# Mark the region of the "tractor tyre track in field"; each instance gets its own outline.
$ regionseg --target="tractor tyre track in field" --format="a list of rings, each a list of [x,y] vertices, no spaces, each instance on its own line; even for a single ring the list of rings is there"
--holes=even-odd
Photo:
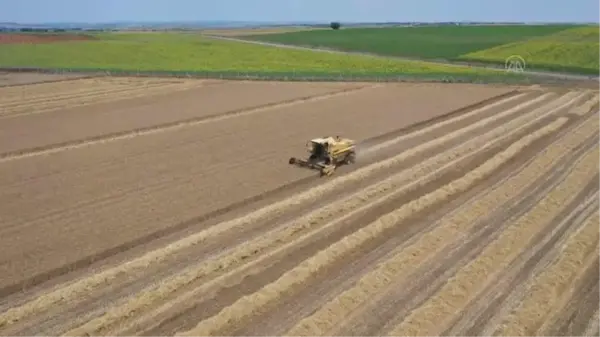
[[[353,166],[340,168],[330,179],[307,173],[215,210],[200,212],[184,221],[175,222],[99,252],[0,288],[0,333],[7,335],[354,335],[391,334],[480,334],[500,331],[593,334],[599,330],[593,319],[598,317],[597,251],[598,155],[598,91],[537,89],[506,90],[495,96],[434,117],[358,139],[359,161]],[[118,141],[117,145],[165,133],[162,137],[211,122],[234,124],[235,118],[271,110],[284,113],[284,107],[334,98],[345,101],[347,95],[361,91],[360,100],[386,84],[330,88],[330,92],[167,123],[93,136],[0,154],[0,165],[44,163],[66,151],[73,157]],[[145,183],[139,191],[156,196],[167,186],[184,183],[184,174],[164,172],[168,176]],[[150,149],[130,153],[141,163],[170,159],[163,153],[152,158]],[[126,160],[97,161],[108,172],[116,172],[127,164]],[[134,185],[99,197],[116,204]],[[8,236],[18,226],[36,228],[33,222],[13,223],[0,228]],[[270,152],[237,162],[245,166],[257,160],[270,160]],[[101,199],[86,199],[69,207],[72,213],[86,203],[96,206]],[[536,310],[551,299],[552,305],[542,321]],[[54,98],[56,106],[68,107],[67,96]],[[24,181],[5,182],[13,189],[26,185]],[[218,172],[229,167],[223,163],[205,172]],[[99,81],[106,92],[116,92],[106,82]],[[53,171],[44,171],[39,180],[52,178]],[[91,164],[81,163],[81,168],[96,172]],[[84,91],[72,98],[86,100]],[[9,101],[16,107],[20,106],[16,96]],[[52,87],[34,87],[40,93]],[[171,146],[187,145],[176,141]]]

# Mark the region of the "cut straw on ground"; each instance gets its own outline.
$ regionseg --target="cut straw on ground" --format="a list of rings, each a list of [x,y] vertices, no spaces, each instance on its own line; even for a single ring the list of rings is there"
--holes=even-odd
[[[63,109],[86,105],[119,100],[173,92],[191,89],[201,87],[206,84],[201,81],[187,81],[179,83],[155,83],[146,85],[133,82],[129,84],[121,85],[113,85],[109,84],[97,86],[90,85],[81,89],[60,93],[50,93],[39,95],[30,95],[30,99],[25,101],[19,96],[13,101],[6,101],[0,102],[0,117],[12,117],[33,114],[37,114]]]
[[[566,205],[573,201],[579,191],[583,189],[598,172],[597,165],[599,159],[597,146],[580,161],[567,178],[547,195],[541,201],[509,227],[474,260],[462,269],[451,279],[433,296],[420,307],[411,313],[407,318],[391,331],[389,335],[439,334],[456,312],[463,307],[483,289],[496,273],[500,272],[526,247],[535,234],[547,227]]]
[[[294,285],[304,282],[313,274],[334,263],[340,258],[369,240],[382,234],[386,229],[394,227],[404,219],[429,207],[469,188],[492,173],[503,164],[518,154],[529,144],[546,135],[554,132],[567,122],[567,118],[562,118],[535,133],[526,136],[464,176],[430,193],[408,203],[398,209],[383,216],[365,227],[333,244],[286,273],[276,281],[267,285],[255,293],[241,298],[215,315],[198,323],[196,327],[188,331],[177,334],[182,336],[207,335],[217,333],[228,325],[242,320],[251,315],[256,310],[276,300]]]
[[[463,154],[473,151],[486,149],[499,140],[493,137],[508,138],[557,110],[541,107],[506,124],[487,133],[482,137],[478,137],[454,149],[442,153],[412,168],[401,172],[381,182],[356,193],[345,199],[330,204],[267,234],[224,253],[221,257],[199,265],[163,282],[159,286],[146,290],[143,297],[134,298],[120,306],[115,307],[107,311],[104,315],[68,332],[69,335],[80,335],[84,333],[99,333],[111,325],[128,316],[130,312],[137,312],[157,301],[164,299],[172,292],[193,282],[215,271],[225,270],[242,262],[248,261],[248,257],[256,256],[285,242],[283,246],[262,256],[260,260],[266,259],[309,237],[312,233],[302,236],[303,232],[310,231],[338,215],[352,216],[354,212],[360,212],[364,204],[372,205],[375,198],[382,194],[397,190],[374,202],[383,202],[388,198],[400,193],[404,193],[406,188],[398,189],[403,184],[415,182],[411,185],[424,184],[435,177],[435,172],[445,168],[444,163],[448,166],[461,159],[459,149]],[[207,282],[199,291],[209,286],[214,282]],[[337,222],[327,224],[327,227],[334,226]],[[558,103],[552,102],[548,106],[554,106]],[[446,162],[455,159],[450,164]]]
[[[583,229],[570,238],[555,262],[534,278],[526,296],[523,301],[504,321],[494,335],[535,335],[549,313],[554,304],[560,300],[578,274],[589,257],[593,259],[598,250],[598,225],[600,221],[599,214],[596,212],[586,220]]]
[[[156,250],[147,253],[137,258],[89,277],[81,279],[71,284],[56,289],[18,307],[13,308],[0,315],[0,327],[11,324],[30,315],[43,311],[51,306],[70,301],[92,290],[110,282],[121,275],[145,269],[164,260],[169,256],[200,243],[209,238],[245,225],[281,214],[290,208],[311,201],[316,196],[333,191],[351,182],[358,181],[369,175],[381,170],[392,167],[423,152],[436,147],[478,128],[494,122],[498,117],[492,116],[469,126],[411,149],[393,157],[357,170],[344,176],[337,177],[321,185],[290,198],[285,199],[253,212],[245,216],[221,223]],[[544,95],[519,106],[506,111],[516,112],[551,95]],[[424,133],[439,129],[439,125],[433,125],[418,132]],[[406,140],[417,136],[417,134],[410,134],[400,137]],[[562,97],[567,100],[578,93],[572,92]],[[467,118],[462,115],[453,119],[454,122]],[[486,109],[479,109],[481,113]]]
[[[578,107],[574,108],[571,112],[572,113],[579,116],[582,116],[590,112],[593,107],[599,102],[600,95],[596,93],[586,103]]]
[[[218,262],[205,263],[186,271],[173,279],[161,284],[158,288],[148,289],[144,294],[156,294],[156,296],[147,296],[143,298],[135,298],[122,306],[109,310],[104,316],[88,323],[84,326],[97,333],[106,329],[107,325],[113,324],[132,311],[138,312],[151,304],[151,300],[161,300],[170,294],[163,289],[177,289],[197,280],[217,270],[222,271],[263,253],[261,257],[248,263],[242,268],[234,269],[230,272],[208,282],[152,311],[149,318],[142,318],[156,323],[161,312],[167,311],[174,306],[181,306],[183,302],[192,300],[217,285],[233,273],[241,273],[296,245],[308,240],[322,231],[335,226],[358,213],[425,184],[431,181],[444,171],[456,165],[467,156],[479,151],[483,151],[505,140],[509,139],[555,111],[546,110],[542,107],[517,118],[465,143],[441,153],[411,168],[400,172],[376,184],[370,186],[346,198],[329,204],[298,219],[282,225],[281,228],[265,234],[259,238],[245,243],[240,247],[235,247],[218,258]],[[83,326],[76,331],[88,331]],[[285,244],[273,250],[280,243]],[[330,220],[341,215],[334,221]],[[136,321],[137,325],[143,324]]]
[[[567,153],[586,140],[591,133],[597,132],[597,128],[592,128],[586,132],[569,134],[563,141],[554,144],[541,154],[517,175],[503,181],[499,187],[470,204],[464,206],[439,222],[439,226],[408,247],[400,247],[393,257],[383,262],[373,271],[365,276],[353,287],[344,292],[311,315],[298,322],[286,335],[327,335],[337,323],[347,318],[352,312],[361,308],[362,304],[373,299],[381,290],[393,284],[398,287],[409,280],[410,274],[405,268],[422,264],[432,257],[444,247],[461,238],[463,233],[467,232],[477,219],[486,215],[493,209],[507,202],[527,189],[537,176],[541,176],[552,170],[554,165],[562,158],[562,154]]]

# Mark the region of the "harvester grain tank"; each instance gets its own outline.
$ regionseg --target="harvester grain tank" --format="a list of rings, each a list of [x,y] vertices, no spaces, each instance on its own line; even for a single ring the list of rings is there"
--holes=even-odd
[[[348,164],[354,163],[356,158],[355,145],[354,141],[346,138],[326,136],[326,137],[311,139],[306,145],[309,155],[308,159],[299,159],[292,156],[289,160],[289,164],[312,169],[318,170],[321,176],[328,176],[332,175],[338,166]]]

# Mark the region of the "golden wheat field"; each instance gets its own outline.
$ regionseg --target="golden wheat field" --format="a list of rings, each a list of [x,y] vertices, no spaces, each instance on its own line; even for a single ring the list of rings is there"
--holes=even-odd
[[[0,87],[0,335],[297,335],[599,335],[599,256],[599,123],[597,90],[577,88],[518,87],[465,84],[369,83],[308,83],[100,77]],[[332,177],[288,165],[289,156],[303,157],[307,139],[337,134],[358,141],[357,163],[339,168]]]

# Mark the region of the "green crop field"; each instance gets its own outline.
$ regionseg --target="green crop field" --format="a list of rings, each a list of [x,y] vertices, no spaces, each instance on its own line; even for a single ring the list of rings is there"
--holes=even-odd
[[[496,75],[504,78],[507,74],[497,71],[477,70],[472,68],[440,65],[430,63],[394,60],[363,56],[350,56],[309,51],[285,49],[236,42],[212,40],[195,34],[173,33],[104,33],[95,35],[96,39],[92,41],[77,41],[40,44],[0,44],[0,67],[23,67],[131,71],[141,71],[229,73],[235,72],[268,74],[279,73],[314,75],[359,74],[374,76],[400,76],[404,75],[443,76],[481,76]]]
[[[599,65],[600,54],[599,31],[599,26],[582,27],[565,30],[551,35],[520,42],[507,44],[463,55],[461,59],[467,60],[500,63],[512,55],[519,55],[525,59],[528,68],[533,68],[559,71],[598,74],[600,70]]]
[[[454,59],[464,54],[525,39],[547,35],[561,31],[571,27],[566,25],[530,26],[452,26],[418,27],[370,28],[352,28],[337,30],[320,30],[246,36],[242,38],[285,44],[329,48],[344,51],[364,52],[382,55],[429,59]]]

